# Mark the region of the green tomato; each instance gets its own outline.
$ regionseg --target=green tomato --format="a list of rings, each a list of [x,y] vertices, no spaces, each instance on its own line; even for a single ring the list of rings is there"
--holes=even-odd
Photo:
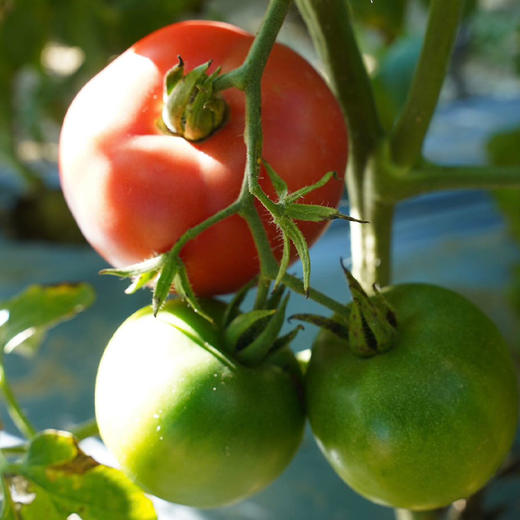
[[[494,324],[474,305],[454,292],[431,285],[409,284],[390,287],[383,294],[397,316],[397,332],[393,347],[388,352],[369,358],[360,358],[350,353],[346,342],[323,330],[316,340],[306,376],[306,392],[308,412],[313,432],[324,455],[342,479],[360,494],[377,503],[414,510],[435,509],[475,493],[492,477],[510,449],[516,430],[518,414],[518,394],[515,370],[506,345]]]
[[[256,367],[246,367],[235,361],[223,351],[220,330],[179,301],[171,301],[165,305],[155,318],[150,307],[143,308],[126,320],[115,333],[104,352],[97,375],[95,396],[96,416],[103,441],[127,474],[146,491],[169,501],[197,507],[216,507],[240,500],[264,488],[281,473],[291,460],[301,442],[305,417],[300,372],[295,358],[287,348],[272,362],[266,362]],[[218,321],[222,314],[222,305],[213,301],[206,301],[203,308]]]

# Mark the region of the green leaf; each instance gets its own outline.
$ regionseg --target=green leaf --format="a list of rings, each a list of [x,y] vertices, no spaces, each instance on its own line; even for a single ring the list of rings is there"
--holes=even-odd
[[[23,351],[22,345],[26,351],[34,352],[39,345],[44,336],[46,331],[60,322],[69,319],[89,306],[94,301],[95,295],[93,289],[87,284],[82,283],[78,284],[64,284],[52,286],[33,285],[20,294],[7,301],[0,303],[0,340],[6,353],[16,350]]]
[[[157,516],[151,502],[137,486],[118,470],[99,464],[80,450],[74,438],[70,433],[48,430],[35,437],[23,462],[19,467],[20,474],[26,481],[27,492],[24,502],[16,505],[22,520],[62,520],[75,512],[84,520],[156,520]]]

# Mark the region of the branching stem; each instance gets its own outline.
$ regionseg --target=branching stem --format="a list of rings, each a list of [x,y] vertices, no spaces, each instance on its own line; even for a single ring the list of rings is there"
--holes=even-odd
[[[394,161],[401,166],[412,166],[420,156],[422,145],[436,107],[441,89],[444,82],[463,9],[464,0],[431,0],[428,23],[421,53],[410,90],[403,110],[395,125],[391,138],[391,148]]]

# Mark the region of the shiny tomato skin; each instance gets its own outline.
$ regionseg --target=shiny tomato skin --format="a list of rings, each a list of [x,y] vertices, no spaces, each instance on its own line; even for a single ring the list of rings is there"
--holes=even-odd
[[[427,510],[445,506],[456,500],[473,494],[491,478],[505,458],[514,438],[518,416],[518,393],[515,369],[504,340],[493,323],[468,300],[449,290],[425,284],[396,285],[385,292],[385,296],[395,311],[398,322],[398,332],[393,348],[386,353],[369,358],[359,358],[351,354],[343,341],[327,332],[321,332],[316,341],[306,376],[306,393],[308,413],[313,432],[322,451],[339,476],[356,491],[371,500],[381,504],[414,510]]]
[[[143,308],[127,319],[117,330],[107,346],[98,369],[95,395],[96,417],[102,439],[125,473],[146,491],[166,500],[199,508],[217,507],[238,501],[259,491],[272,482],[286,467],[297,450],[302,439],[305,416],[299,368],[289,348],[273,363],[266,363],[254,368],[242,366],[222,353],[219,332],[179,300],[167,303],[154,319],[151,307]],[[205,311],[217,317],[223,309],[216,302],[202,301]]]
[[[212,59],[211,73],[217,67],[227,72],[241,65],[253,40],[251,35],[231,25],[206,21],[189,21],[170,25],[147,36],[113,61],[81,90],[69,108],[61,132],[59,161],[62,187],[69,206],[87,240],[108,262],[117,267],[133,264],[165,251],[190,227],[202,221],[235,200],[240,191],[245,167],[244,122],[244,93],[234,88],[221,93],[229,107],[226,123],[202,142],[191,143],[180,137],[164,133],[158,125],[162,106],[162,85],[164,74],[182,57],[187,71]],[[262,120],[264,136],[263,156],[287,183],[291,191],[315,182],[328,171],[335,171],[339,176],[301,201],[337,207],[343,190],[342,178],[347,160],[347,132],[339,105],[323,80],[307,62],[286,46],[276,44],[269,59],[262,82]],[[209,229],[185,246],[182,255],[195,291],[201,295],[233,292],[257,274],[259,268],[256,250],[246,223],[238,216],[233,216]],[[324,230],[327,224],[302,222],[300,227],[311,245]],[[280,234],[265,213],[263,219],[276,255],[281,256]],[[263,171],[261,183],[267,193],[274,198],[272,185]]]

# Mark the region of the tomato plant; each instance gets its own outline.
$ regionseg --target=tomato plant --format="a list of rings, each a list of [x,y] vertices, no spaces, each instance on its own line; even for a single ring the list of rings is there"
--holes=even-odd
[[[171,25],[144,38],[112,62],[82,89],[69,109],[62,128],[60,144],[60,166],[62,186],[69,205],[84,235],[96,250],[113,265],[119,267],[139,262],[169,249],[187,230],[233,202],[239,195],[244,176],[246,150],[243,138],[245,115],[244,93],[236,89],[227,89],[221,93],[227,105],[227,118],[222,127],[201,142],[189,142],[181,136],[171,134],[161,125],[162,93],[165,74],[182,58],[186,71],[212,60],[211,72],[220,67],[225,73],[241,66],[253,40],[253,36],[233,26],[209,21],[193,21]],[[262,82],[262,124],[264,135],[262,156],[286,182],[291,192],[318,181],[326,171],[337,171],[338,178],[304,197],[303,202],[337,206],[343,190],[342,178],[347,158],[347,133],[339,105],[323,80],[311,66],[289,48],[276,44],[269,59]],[[183,248],[182,257],[195,293],[206,295],[235,291],[258,273],[259,265],[254,243],[246,223],[236,214],[207,230]],[[301,222],[299,226],[309,243],[314,242],[326,226],[326,222]],[[280,235],[265,211],[263,219],[278,259],[282,253]],[[274,192],[265,171],[260,185],[272,196]]]
[[[518,414],[517,382],[507,347],[494,325],[472,304],[448,290],[428,285],[392,285],[393,218],[401,201],[437,190],[520,188],[519,161],[487,166],[452,157],[452,165],[423,156],[423,146],[445,80],[458,31],[482,5],[468,0],[415,0],[429,8],[423,34],[413,35],[422,18],[412,8],[413,27],[407,27],[412,0],[371,3],[365,0],[298,0],[294,1],[320,58],[331,89],[312,67],[276,39],[292,3],[288,0],[270,0],[255,36],[227,24],[207,21],[182,22],[151,33],[111,62],[78,93],[64,120],[59,149],[61,180],[67,202],[88,241],[114,268],[103,272],[133,279],[127,292],[153,287],[152,305],[131,316],[114,334],[99,365],[95,402],[97,419],[70,432],[39,431],[16,399],[1,352],[34,352],[47,329],[92,302],[92,293],[83,287],[34,288],[0,305],[0,386],[10,418],[26,440],[0,450],[4,518],[60,518],[77,515],[84,519],[125,520],[157,520],[153,505],[144,492],[195,507],[215,507],[238,501],[265,487],[282,472],[298,448],[305,418],[304,387],[312,428],[327,459],[346,482],[368,499],[398,508],[398,520],[493,517],[483,485],[496,473],[498,483],[520,468],[518,454],[497,474],[514,437]],[[116,6],[88,9],[65,31],[67,16],[56,16],[39,0],[37,11],[49,14],[35,44],[6,46],[10,58],[0,74],[6,86],[0,93],[0,146],[40,202],[43,183],[32,163],[34,139],[48,126],[28,98],[36,92],[53,104],[66,99],[58,85],[71,85],[99,60],[110,27],[125,26]],[[351,305],[332,298],[312,282],[309,248],[332,219],[349,220]],[[288,345],[300,327],[279,337],[288,303],[287,289],[305,296],[334,313],[333,319],[301,313],[298,317],[324,327],[314,345],[306,382]],[[99,465],[77,442],[99,432],[124,471]],[[15,2],[0,2],[0,24],[10,44],[29,19]],[[77,47],[92,30],[98,17],[107,31],[81,52]],[[336,210],[345,180],[351,217]],[[257,286],[250,312],[238,312],[248,288]],[[323,509],[338,496],[330,495],[305,517],[324,517]],[[204,297],[236,291],[228,305]],[[287,271],[297,254],[301,260],[301,277]],[[462,55],[471,35],[467,25],[459,49]],[[403,46],[403,34],[413,36],[413,45]],[[451,71],[461,69],[459,60],[451,63]],[[363,32],[375,28],[381,38]],[[10,99],[21,105],[13,112]]]
[[[253,367],[244,366],[227,353],[223,346],[222,329],[216,328],[180,301],[170,301],[154,319],[151,307],[143,308],[125,321],[112,337],[101,360],[96,382],[96,416],[102,438],[128,475],[148,492],[170,501],[198,507],[215,507],[242,499],[264,488],[282,472],[298,448],[303,434],[304,415],[299,368],[291,352],[285,349],[274,359]],[[213,300],[203,304],[206,311],[219,322],[224,307]]]
[[[449,290],[426,284],[406,284],[392,287],[383,292],[397,319],[397,332],[389,351],[366,359],[350,353],[347,343],[330,332],[323,331],[316,340],[306,377],[306,390],[308,413],[313,431],[323,452],[338,474],[356,491],[378,503],[415,510],[435,509],[475,493],[490,479],[506,456],[516,432],[518,413],[518,397],[515,370],[506,344],[495,326],[478,308],[461,296]]]

